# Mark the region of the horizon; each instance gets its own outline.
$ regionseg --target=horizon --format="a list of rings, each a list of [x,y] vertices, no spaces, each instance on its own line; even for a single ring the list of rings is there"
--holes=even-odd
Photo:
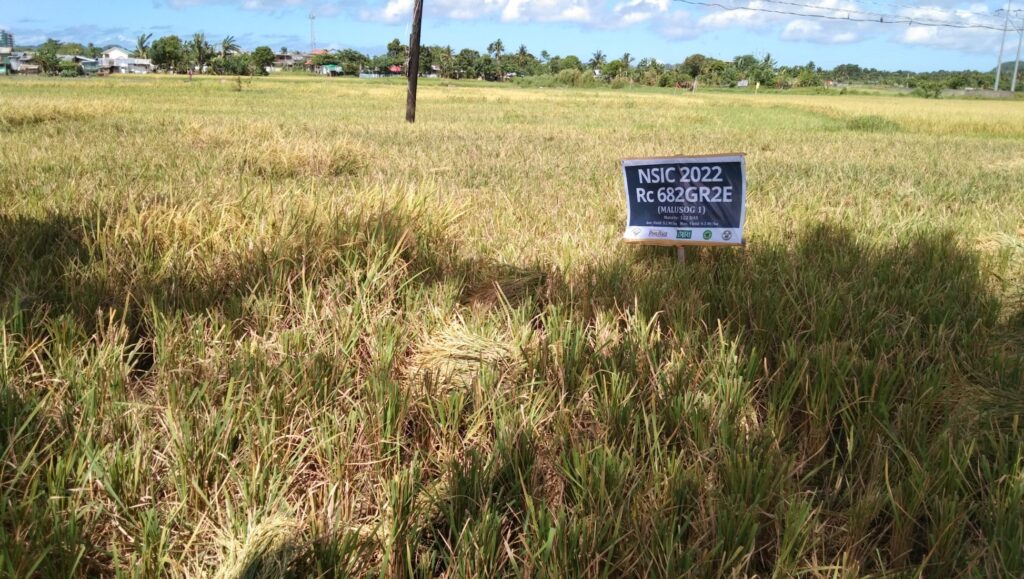
[[[856,65],[867,71],[873,70],[878,72],[894,74],[908,72],[912,74],[917,74],[973,72],[983,74],[995,73],[996,66],[986,70],[976,69],[939,69],[915,71],[903,69],[877,69],[872,67],[862,66],[856,62],[844,62],[832,67],[824,67],[817,65],[820,71],[830,71],[840,66]],[[127,52],[133,52],[133,47],[126,43],[100,44],[92,43],[95,48],[106,51],[117,47]],[[551,58],[559,57],[563,58],[575,56],[585,63],[588,57],[584,54],[568,53],[566,54],[549,54]],[[370,58],[387,54],[386,45],[383,50],[358,51]],[[676,62],[656,61],[669,68],[681,66],[686,57],[695,55],[700,53],[695,53],[682,58]],[[309,49],[296,49],[285,47],[289,54],[313,55]],[[463,49],[470,49],[486,55],[487,50],[470,47],[448,46],[456,53]],[[58,41],[62,44],[78,44],[85,46],[91,43],[70,39],[53,39]],[[780,63],[776,63],[776,68],[798,68],[804,65],[797,63]],[[1001,64],[1004,70],[1012,69],[1015,60],[1003,60]],[[20,44],[15,48],[38,50],[41,44],[30,45]],[[187,35],[171,33],[163,36],[178,36],[183,42],[188,40]],[[718,59],[726,62],[731,62],[740,57],[749,55],[736,55],[732,58]],[[325,49],[330,53],[336,53],[350,48]],[[285,54],[279,48],[262,45],[271,48],[275,54]],[[432,45],[422,44],[423,47],[443,47],[449,45]],[[250,52],[257,47],[243,48],[243,52]],[[207,38],[209,42],[214,42],[217,38]],[[160,38],[155,35],[150,41]],[[1024,59],[1019,61],[1024,67]],[[533,54],[539,59],[539,54]],[[617,59],[611,54],[613,60]],[[0,29],[9,32],[5,29]]]
[[[444,0],[424,5],[423,44],[482,50],[498,37],[510,48],[523,44],[536,56],[544,49],[553,54],[587,57],[599,49],[613,59],[627,52],[637,58],[651,57],[674,65],[695,52],[726,61],[747,53],[760,57],[770,53],[781,66],[800,66],[810,61],[827,70],[846,63],[886,71],[930,72],[972,70],[985,73],[995,69],[1001,34],[996,3],[941,0],[917,7],[884,0],[821,0],[812,3],[753,0],[732,4],[761,10],[800,11],[804,17],[751,10],[718,10],[666,0],[625,0],[614,2],[591,0],[491,0],[479,6],[460,0]],[[246,51],[260,45],[306,52],[311,48],[309,14],[315,14],[316,47],[330,50],[353,49],[372,55],[384,53],[387,42],[395,38],[408,43],[408,13],[413,0],[354,0],[350,2],[315,0],[155,0],[140,5],[124,0],[75,4],[62,0],[40,0],[32,5],[15,5],[0,18],[0,28],[10,32],[19,46],[39,45],[49,37],[64,42],[132,48],[138,34],[190,36],[201,31],[213,40],[233,35]],[[856,19],[858,15],[877,14],[943,26],[901,25],[828,20],[835,15]],[[1002,62],[1014,62],[1019,34],[1011,28],[1007,33]]]

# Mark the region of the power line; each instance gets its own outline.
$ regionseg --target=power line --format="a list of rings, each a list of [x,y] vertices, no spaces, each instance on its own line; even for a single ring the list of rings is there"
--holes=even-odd
[[[881,19],[888,18],[892,19],[907,18],[903,15],[879,12],[865,11],[860,10],[835,7],[829,7],[788,1],[786,0],[761,0],[759,1],[775,4],[785,5],[810,9],[814,10],[829,11],[840,14],[857,14],[876,17],[870,21],[878,21],[875,19]],[[948,22],[927,18],[916,18],[915,20],[923,23],[946,24]],[[835,17],[842,18],[840,15]]]
[[[835,14],[819,14],[762,8],[749,6],[741,7],[724,5],[714,2],[704,2],[692,0],[676,0],[684,3],[718,8],[728,11],[743,10],[835,20],[889,24],[900,24],[967,29],[988,29],[1001,31],[1003,26],[980,24],[967,24],[939,21],[902,15],[837,8],[805,4],[783,0],[762,0],[760,1],[823,11],[830,11]],[[848,14],[862,14],[873,18],[852,18]]]
[[[923,17],[909,17],[903,14],[898,14],[864,11],[834,7],[828,7],[810,4],[805,4],[783,0],[758,0],[764,2],[801,7],[818,10],[825,10],[837,13],[853,13],[897,20],[911,18],[915,24],[924,25],[941,25],[952,24],[947,21]],[[933,7],[914,6],[905,4],[892,3],[893,7],[904,7],[908,9],[922,9],[935,13],[943,13],[949,16],[964,19],[969,15],[980,16],[994,19],[991,25],[992,29],[1001,30],[1004,24],[999,13],[1006,10],[1001,9],[988,13],[964,11],[954,11]],[[880,5],[885,5],[877,0],[858,0],[862,2],[870,2]],[[1010,14],[1024,14],[1024,10],[1019,9],[1010,11]],[[1014,30],[1020,30],[1015,19],[1011,19]],[[906,23],[901,21],[896,23]]]
[[[763,2],[798,7],[821,11],[828,11],[839,15],[827,16],[803,13],[793,13],[793,15],[868,22],[892,24],[902,24],[939,27],[991,29],[1001,31],[1004,25],[997,13],[1006,11],[1002,9],[992,12],[975,12],[959,10],[955,11],[934,7],[925,7],[889,2],[892,7],[903,7],[907,9],[924,9],[930,12],[944,14],[953,17],[964,19],[971,15],[995,19],[990,25],[978,23],[963,24],[923,17],[913,17],[901,14],[865,11],[860,10],[800,3],[783,0],[759,0]],[[760,9],[749,7],[722,7],[727,10],[736,10],[743,9],[757,11],[771,11],[767,9]],[[874,17],[870,19],[855,19],[847,18],[845,14],[858,14]],[[858,0],[862,2],[869,2],[880,5],[888,5],[878,0]],[[1024,13],[1024,9],[1012,10],[1013,14]],[[1014,24],[1014,29],[1019,30],[1015,21],[1011,20]],[[788,13],[782,11],[774,13]]]
[[[996,19],[998,17],[995,12],[983,12],[955,9],[942,8],[931,6],[922,6],[902,3],[889,0],[857,0],[860,2],[870,3],[875,5],[915,10],[919,10],[924,9],[933,12],[939,12],[949,14],[961,18],[965,15],[972,16],[978,16]]]
[[[903,16],[887,14],[879,15],[879,18],[855,18],[848,16],[840,16],[820,14],[814,14],[754,7],[740,7],[728,6],[715,2],[707,2],[695,0],[673,0],[675,1],[697,6],[716,8],[727,11],[734,11],[741,10],[795,16],[842,21],[888,24],[898,24],[961,29],[982,29],[1002,31],[1003,26],[993,26],[982,24],[962,24],[947,22],[936,22]],[[807,5],[802,6],[818,10],[829,10],[829,8]],[[831,9],[840,12],[852,12],[848,10]]]

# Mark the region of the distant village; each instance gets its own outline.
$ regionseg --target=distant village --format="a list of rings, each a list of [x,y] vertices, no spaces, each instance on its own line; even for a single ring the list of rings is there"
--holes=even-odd
[[[875,86],[931,98],[953,91],[967,92],[996,97],[1012,97],[1020,75],[1019,62],[1002,62],[1000,79],[993,71],[937,71],[933,72],[885,71],[846,63],[827,70],[810,61],[804,65],[781,65],[768,54],[761,57],[745,54],[726,60],[694,53],[674,65],[651,58],[635,58],[628,52],[615,59],[598,50],[585,60],[574,55],[553,55],[543,50],[536,55],[524,45],[508,50],[499,38],[482,51],[465,48],[456,51],[450,46],[421,46],[419,68],[421,76],[494,81],[516,80],[531,86],[563,86],[582,87],[606,85],[615,88],[635,85],[695,90],[699,86],[756,90],[760,88],[845,90],[855,86]],[[151,33],[138,36],[133,50],[120,46],[100,47],[50,39],[36,47],[17,49],[13,33],[0,30],[0,75],[44,75],[68,77],[155,73],[253,76],[290,71],[316,75],[370,78],[405,75],[409,50],[398,38],[386,44],[386,52],[371,56],[352,49],[329,50],[313,47],[307,52],[261,46],[245,52],[231,35],[211,44],[202,32],[185,38],[174,35],[153,39]],[[997,83],[1001,91],[989,90]]]
[[[203,59],[203,50],[198,50],[200,59],[172,59],[166,62],[155,62],[148,54],[153,47],[149,45],[148,38],[140,38],[139,46],[132,50],[115,45],[102,48],[73,44],[55,46],[52,55],[45,54],[45,46],[34,50],[17,50],[14,34],[0,29],[0,75],[31,75],[52,74],[60,76],[82,76],[122,74],[146,74],[162,71],[173,73],[215,73],[213,58]],[[255,74],[288,71],[300,71],[337,77],[344,73],[344,65],[332,61],[330,51],[319,48],[308,52],[283,50],[258,56],[266,60],[260,62],[255,56],[258,50],[247,54],[235,45],[219,55],[226,61],[231,58],[246,57],[248,68],[255,62],[260,68]],[[369,66],[359,68],[362,76],[386,76],[403,74],[404,66],[400,64],[386,64],[378,70],[371,70]],[[61,46],[70,46],[76,49],[67,53],[60,53]],[[194,46],[182,46],[183,50],[196,52]],[[240,72],[235,66],[227,72],[235,74]],[[212,47],[207,47],[211,57],[216,53]],[[251,74],[255,71],[246,70],[241,72]]]

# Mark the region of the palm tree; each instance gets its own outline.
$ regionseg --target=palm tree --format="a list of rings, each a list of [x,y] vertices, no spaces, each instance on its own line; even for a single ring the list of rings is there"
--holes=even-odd
[[[588,63],[591,68],[595,70],[599,70],[606,62],[606,57],[602,51],[599,50],[592,54],[592,57]]]
[[[221,55],[224,59],[230,54],[240,52],[241,49],[234,36],[228,36],[221,41]]]
[[[149,43],[152,37],[152,34],[143,34],[138,36],[137,41],[136,49],[134,52],[137,58],[147,58],[149,46]]]
[[[621,58],[622,64],[623,62],[624,67],[627,72],[630,70],[631,64],[634,59],[629,52],[625,52]]]
[[[446,45],[440,52],[439,58],[441,70],[441,76],[444,78],[452,78],[454,66],[454,54],[450,45]]]
[[[495,57],[496,64],[499,80],[503,80],[503,76],[501,66],[501,56],[504,52],[504,46],[500,38],[488,45],[487,51]]]
[[[191,42],[190,48],[193,53],[200,72],[202,71],[209,57],[212,50],[203,33],[195,33]]]
[[[527,61],[530,55],[527,48],[525,44],[521,44],[518,49],[517,54],[517,63],[520,71],[525,70]]]

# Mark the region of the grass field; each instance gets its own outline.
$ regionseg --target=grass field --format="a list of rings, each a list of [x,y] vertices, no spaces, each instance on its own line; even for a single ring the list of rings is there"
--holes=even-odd
[[[403,123],[404,87],[395,82],[300,79],[243,80],[151,78],[0,80],[0,576],[506,576],[705,576],[1024,575],[1024,103],[857,96],[690,94],[672,91],[520,89],[473,83],[422,85],[417,124]],[[749,176],[747,249],[701,249],[681,268],[669,250],[620,243],[625,215],[619,158],[746,151]]]

